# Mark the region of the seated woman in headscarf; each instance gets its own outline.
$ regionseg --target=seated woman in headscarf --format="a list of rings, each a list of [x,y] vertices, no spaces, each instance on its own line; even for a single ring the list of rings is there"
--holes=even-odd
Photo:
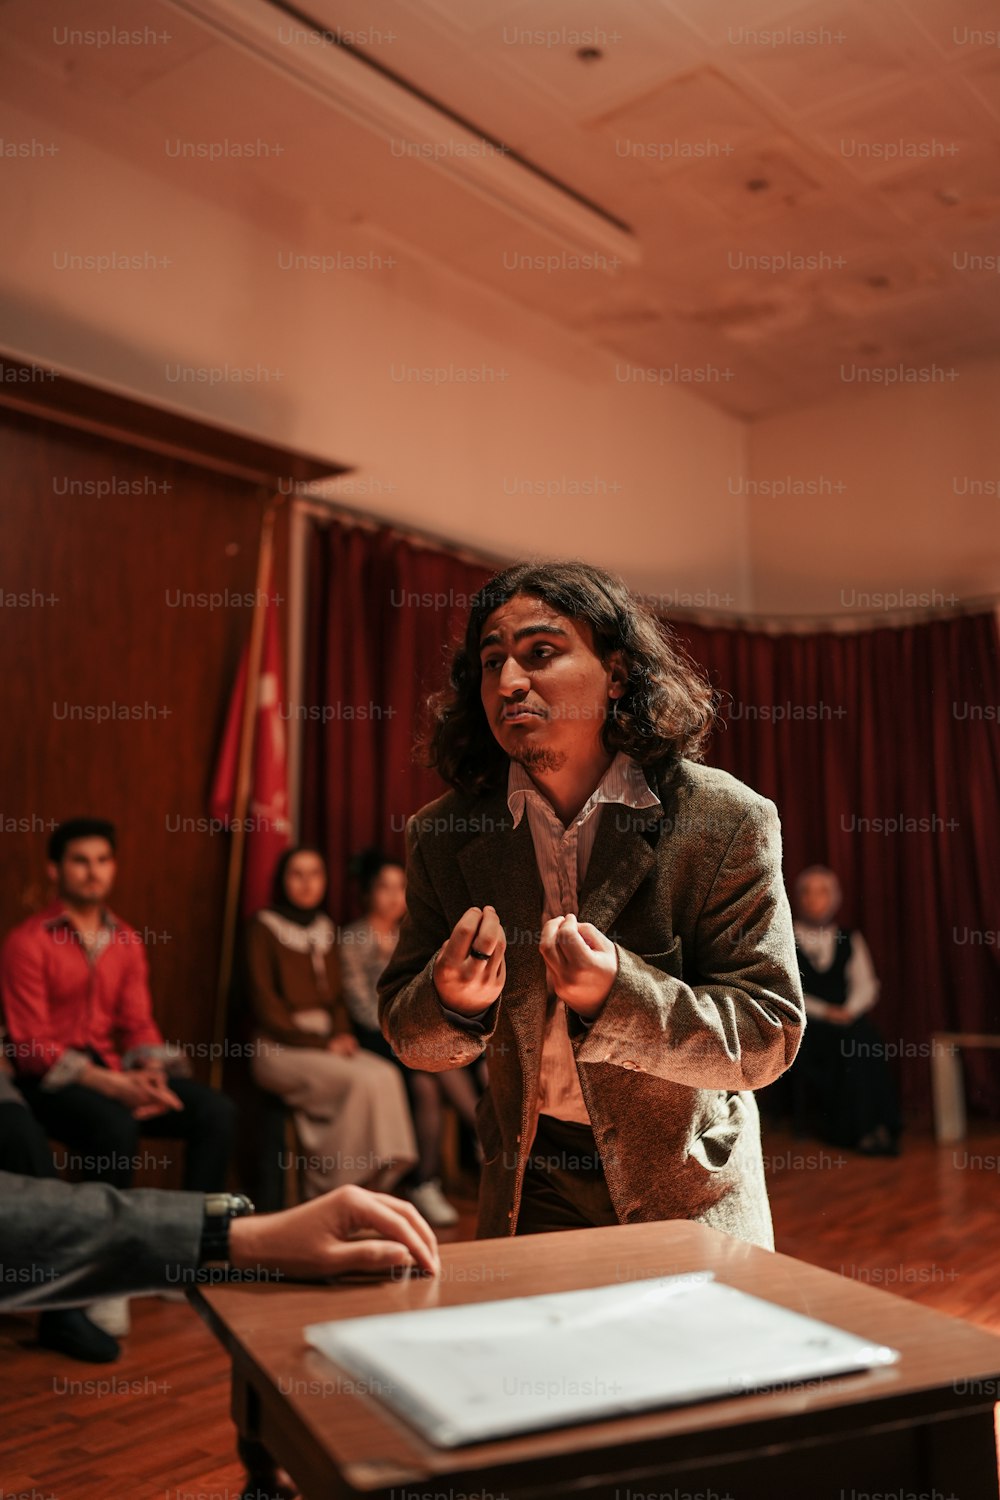
[[[842,900],[840,884],[832,869],[816,864],[803,870],[796,879],[794,932],[808,1023],[794,1068],[798,1113],[827,1143],[872,1155],[896,1155],[901,1127],[894,1084],[885,1057],[885,1044],[867,1015],[878,1001],[880,986],[865,939],[859,931],[845,931],[834,921]]]
[[[341,974],[334,922],[321,910],[328,878],[323,858],[316,850],[300,847],[286,850],[276,868],[271,905],[256,914],[247,931],[247,952],[250,998],[256,1025],[251,1071],[257,1085],[279,1095],[294,1112],[296,1129],[305,1157],[305,1191],[309,1198],[344,1184],[355,1184],[387,1192],[411,1169],[418,1155],[406,1093],[398,1070],[390,1063],[359,1047],[342,996]]]
[[[344,999],[362,1047],[390,1060],[401,1070],[410,1098],[419,1152],[418,1165],[400,1188],[432,1226],[444,1227],[457,1223],[458,1215],[443,1193],[440,1180],[442,1117],[442,1099],[450,1101],[463,1125],[474,1135],[478,1094],[469,1069],[460,1068],[434,1073],[410,1069],[396,1059],[379,1026],[377,982],[399,942],[399,927],[406,910],[406,866],[375,848],[365,849],[351,861],[351,873],[356,877],[366,914],[342,928],[340,936]]]

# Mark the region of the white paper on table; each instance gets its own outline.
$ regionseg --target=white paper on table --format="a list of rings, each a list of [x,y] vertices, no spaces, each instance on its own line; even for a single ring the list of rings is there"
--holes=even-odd
[[[304,1329],[305,1340],[353,1375],[437,1446],[452,1447],[512,1434],[801,1382],[894,1363],[899,1352],[722,1284],[708,1271],[565,1292],[313,1324]]]

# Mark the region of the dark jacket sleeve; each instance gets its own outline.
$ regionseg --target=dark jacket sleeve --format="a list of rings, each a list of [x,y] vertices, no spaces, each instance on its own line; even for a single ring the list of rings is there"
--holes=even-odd
[[[168,1288],[183,1289],[196,1278],[205,1202],[203,1194],[146,1189],[123,1192],[105,1185],[33,1178],[0,1172],[0,1306],[5,1310],[79,1305],[99,1298]]]

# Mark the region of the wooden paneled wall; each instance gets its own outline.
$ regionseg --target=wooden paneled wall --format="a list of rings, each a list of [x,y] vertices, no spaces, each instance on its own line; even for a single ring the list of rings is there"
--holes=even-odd
[[[228,836],[206,831],[207,795],[222,725],[242,645],[249,636],[260,519],[268,497],[267,487],[18,412],[0,410],[0,673],[3,703],[0,772],[0,923],[3,932],[46,901],[45,844],[53,823],[78,814],[106,815],[119,825],[118,878],[111,905],[146,937],[156,1014],[166,1035],[205,1050],[194,1069],[205,1079],[220,937]],[[286,592],[286,506],[279,511],[276,557],[277,594]]]

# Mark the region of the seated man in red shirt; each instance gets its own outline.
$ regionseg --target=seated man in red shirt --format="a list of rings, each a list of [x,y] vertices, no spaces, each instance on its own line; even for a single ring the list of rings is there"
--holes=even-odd
[[[9,933],[0,956],[0,990],[8,1035],[7,1050],[14,1064],[18,1086],[47,1133],[71,1147],[68,1163],[86,1178],[124,1189],[131,1185],[140,1135],[184,1140],[184,1189],[202,1192],[224,1191],[235,1120],[233,1101],[188,1077],[186,1058],[166,1046],[153,1017],[145,954],[140,936],[104,906],[115,876],[115,827],[102,819],[80,818],[59,825],[50,836],[48,873],[59,895],[51,906]]]

